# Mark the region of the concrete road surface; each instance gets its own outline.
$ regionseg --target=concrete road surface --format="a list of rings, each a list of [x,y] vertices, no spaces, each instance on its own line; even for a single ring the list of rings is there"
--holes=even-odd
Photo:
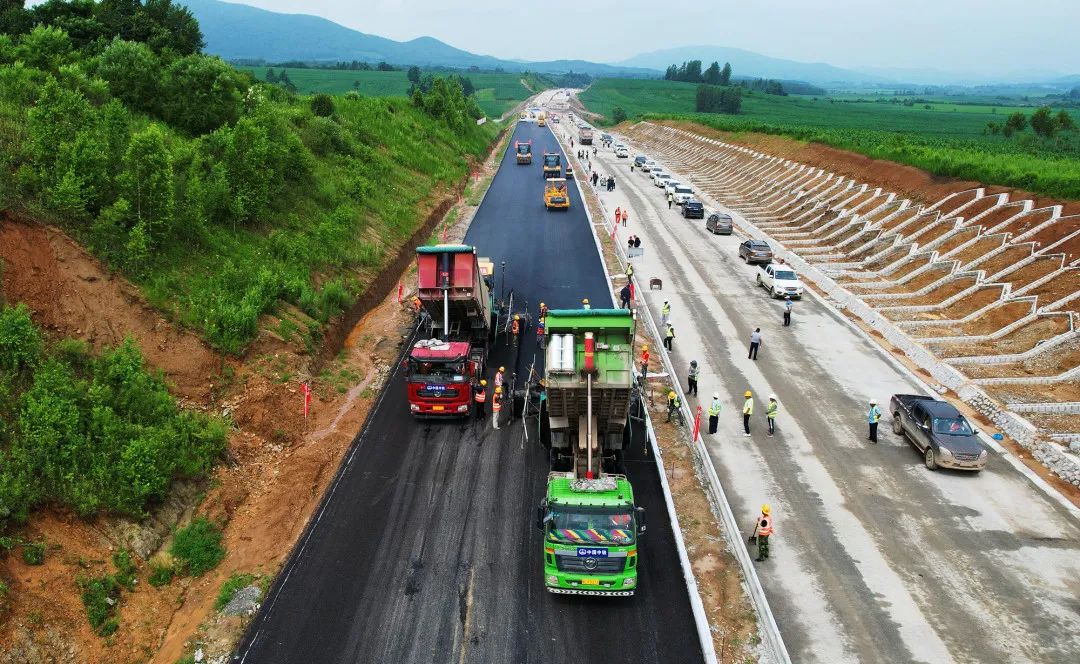
[[[685,220],[644,173],[629,171],[629,163],[601,147],[593,167],[617,176],[617,191],[600,194],[608,210],[630,207],[630,225],[618,236],[641,235],[646,257],[633,262],[641,284],[653,277],[663,278],[663,291],[643,291],[657,321],[663,299],[670,299],[675,330],[674,363],[683,372],[693,358],[701,364],[700,405],[718,391],[724,404],[718,434],[704,437],[737,515],[745,515],[748,530],[762,503],[772,504],[776,527],[771,558],[757,568],[794,662],[1080,662],[1080,530],[1074,513],[1048,497],[995,453],[982,474],[926,470],[916,449],[889,430],[891,416],[884,417],[877,446],[867,442],[867,399],[877,397],[886,411],[891,394],[920,392],[916,380],[885,359],[879,348],[842,321],[837,313],[810,297],[795,303],[792,327],[782,327],[782,305],[755,285],[755,269],[737,259],[738,238],[706,234],[703,220]],[[765,404],[770,392],[779,396],[780,410],[776,436],[766,437]],[[756,403],[750,438],[742,434],[742,393],[751,389]],[[760,326],[764,339],[757,361],[748,360],[749,335]]]
[[[636,596],[622,600],[551,596],[542,585],[541,532],[534,527],[535,511],[546,487],[547,455],[537,442],[523,443],[520,420],[493,432],[490,421],[414,421],[409,414],[401,369],[394,373],[297,548],[279,576],[234,657],[245,663],[515,663],[702,662],[655,465],[637,450],[626,465],[638,502],[648,509],[649,529],[641,544],[642,575]],[[517,166],[511,152],[504,161],[465,239],[496,262],[506,261],[505,287],[534,311],[542,298],[551,308],[578,306],[582,297],[610,306],[610,293],[582,207],[575,192],[569,212],[547,212],[543,205],[540,153],[558,146],[548,130],[520,123],[514,138],[533,141],[535,157],[532,166]],[[536,332],[529,328],[517,362],[507,346],[499,344],[490,365],[524,373],[532,360]]]

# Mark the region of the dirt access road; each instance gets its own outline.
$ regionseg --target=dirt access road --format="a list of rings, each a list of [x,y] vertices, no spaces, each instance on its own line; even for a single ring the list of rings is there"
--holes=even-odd
[[[241,643],[234,662],[608,662],[701,662],[702,658],[654,463],[636,451],[626,465],[638,502],[649,510],[649,532],[642,542],[642,576],[637,595],[625,601],[551,596],[542,588],[540,534],[532,522],[546,482],[547,455],[537,443],[523,444],[519,423],[493,432],[490,422],[418,422],[408,415],[403,380],[398,368],[354,444],[324,500]],[[529,167],[516,165],[512,156],[504,161],[465,238],[484,256],[507,263],[505,288],[535,308],[541,298],[552,308],[576,306],[584,296],[596,302],[610,302],[610,292],[581,203],[572,192],[572,208],[564,214],[544,210],[539,158]],[[534,334],[529,329],[516,362],[506,345],[497,345],[491,364],[522,373],[532,361]],[[532,139],[535,154],[558,147],[549,130],[521,123],[514,138]]]
[[[599,194],[608,210],[630,207],[632,219],[626,232],[641,235],[646,257],[634,261],[642,284],[652,277],[663,278],[664,290],[643,293],[657,319],[663,299],[670,299],[675,330],[674,362],[683,368],[694,358],[702,365],[701,404],[718,391],[724,404],[718,435],[706,436],[711,457],[736,511],[750,522],[763,502],[771,503],[777,520],[771,558],[758,571],[794,662],[1072,662],[1080,650],[1080,527],[1074,514],[1044,494],[996,454],[981,475],[927,471],[913,447],[889,431],[886,417],[876,446],[866,442],[865,406],[871,396],[885,403],[891,394],[921,392],[917,381],[885,358],[880,348],[845,324],[837,313],[810,296],[795,304],[792,327],[782,328],[782,306],[754,284],[755,270],[737,259],[738,237],[709,236],[702,220],[685,220],[644,173],[629,171],[629,162],[600,147],[593,168],[617,175],[617,191]],[[766,438],[764,408],[769,393],[779,396],[780,410],[776,437]],[[750,439],[742,436],[742,392],[751,389],[757,400]],[[757,362],[747,359],[748,336],[760,326],[765,339]]]

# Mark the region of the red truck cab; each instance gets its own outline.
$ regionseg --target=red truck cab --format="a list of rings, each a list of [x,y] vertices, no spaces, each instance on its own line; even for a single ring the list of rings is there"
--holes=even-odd
[[[436,340],[425,340],[417,343],[413,348],[408,359],[408,396],[411,412],[417,416],[468,415],[472,406],[472,385],[480,369],[475,361],[469,358],[470,346],[469,342],[443,342]]]

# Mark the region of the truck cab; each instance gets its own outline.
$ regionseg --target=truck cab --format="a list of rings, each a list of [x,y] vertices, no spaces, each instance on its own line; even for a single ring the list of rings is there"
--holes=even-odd
[[[546,181],[544,191],[544,200],[545,206],[549,209],[568,209],[570,204],[566,178],[551,178]]]
[[[540,111],[537,116],[537,122],[538,126],[542,127],[546,125],[546,114],[544,111]]]
[[[579,143],[582,145],[592,145],[593,141],[593,128],[587,127],[581,127],[579,131]]]
[[[638,539],[646,530],[643,508],[635,506],[632,486],[623,475],[608,475],[599,479],[574,479],[574,473],[555,473],[549,475],[547,494],[538,509],[537,525],[543,532],[545,586],[550,593],[603,596],[632,596],[637,586],[638,554]]]
[[[545,152],[543,156],[543,176],[546,178],[558,178],[562,176],[561,163],[561,156],[558,152],[554,153]]]
[[[482,371],[483,361],[481,357],[471,357],[470,343],[464,342],[444,342],[437,340],[425,340],[416,344],[408,358],[408,395],[411,411],[414,415],[431,416],[468,414],[472,406],[472,384]]]

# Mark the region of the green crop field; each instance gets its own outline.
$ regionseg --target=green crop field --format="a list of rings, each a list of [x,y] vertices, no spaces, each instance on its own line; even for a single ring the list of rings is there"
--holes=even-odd
[[[407,94],[409,82],[405,71],[364,71],[287,68],[288,76],[301,94],[319,93],[342,94],[350,90],[356,90],[363,96],[403,96]],[[521,82],[523,75],[515,73],[479,73],[463,72],[462,74],[472,81],[476,89],[475,98],[481,109],[490,117],[498,117],[532,94]],[[238,67],[248,72],[264,81],[268,67]],[[526,81],[536,92],[547,86],[530,75]],[[276,74],[280,74],[283,68],[274,68]],[[435,75],[446,75],[440,71]]]
[[[902,99],[843,96],[836,97],[776,96],[758,92],[744,93],[740,115],[699,114],[694,112],[696,84],[657,80],[599,79],[579,97],[588,109],[610,117],[613,108],[620,105],[630,117],[677,118],[692,120],[722,130],[738,132],[747,131],[783,135],[805,141],[812,141],[922,168],[935,174],[975,180],[985,183],[1017,187],[1052,196],[1080,199],[1080,135],[1076,132],[1062,132],[1050,140],[1038,138],[1028,129],[1010,138],[987,133],[987,122],[1003,123],[1008,114],[1019,110],[1029,116],[1035,108],[935,101],[905,105]],[[1080,113],[1069,111],[1079,125]]]

